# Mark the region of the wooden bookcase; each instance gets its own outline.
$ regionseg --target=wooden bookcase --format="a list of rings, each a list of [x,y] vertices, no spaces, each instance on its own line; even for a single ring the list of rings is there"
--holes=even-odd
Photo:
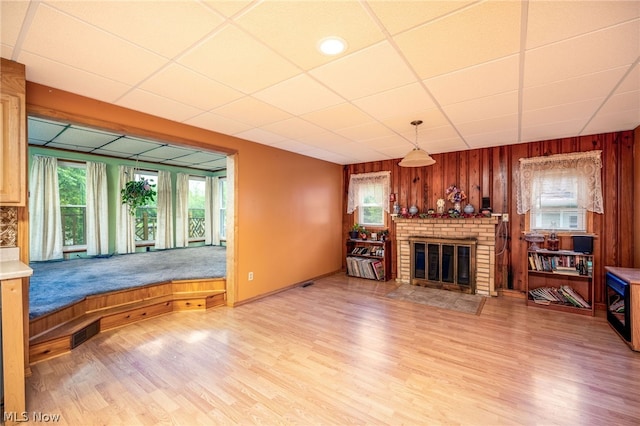
[[[593,264],[593,255],[564,250],[552,251],[542,249],[527,252],[528,269],[526,287],[527,305],[554,310],[593,316],[595,314],[594,303]],[[558,291],[564,287],[568,287],[577,293],[589,306],[581,307],[569,302],[552,302],[536,301],[531,293],[537,289],[553,289],[550,291]],[[581,273],[578,269],[583,269]],[[584,267],[580,268],[581,263]]]
[[[346,243],[347,252],[346,261],[347,275],[357,277],[383,281],[388,281],[391,277],[391,243],[389,240],[383,241],[376,241],[356,239],[348,239]]]

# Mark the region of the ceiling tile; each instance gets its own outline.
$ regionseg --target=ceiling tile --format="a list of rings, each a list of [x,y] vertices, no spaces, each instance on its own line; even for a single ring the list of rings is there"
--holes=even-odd
[[[466,144],[471,148],[476,149],[490,147],[498,145],[506,145],[518,143],[518,128],[508,128],[497,132],[483,133],[473,134],[465,137]]]
[[[492,118],[513,114],[517,110],[518,100],[518,91],[503,93],[497,95],[474,99],[446,106],[443,108],[445,112],[453,122],[459,123],[482,120]]]
[[[515,132],[513,142],[517,141],[517,136],[519,117],[516,113],[508,115],[470,122],[461,123],[455,127],[468,142],[470,136],[495,132],[495,129],[504,129],[508,132]]]
[[[640,90],[640,64],[636,63],[634,67],[630,71],[620,85],[616,90],[616,93],[622,93],[628,91],[636,91]]]
[[[253,128],[246,131],[238,133],[236,136],[250,141],[257,142],[262,144],[271,145],[275,143],[280,142],[288,138],[284,136],[280,135],[267,131],[261,128]]]
[[[96,153],[100,154],[111,155],[115,153],[133,155],[140,154],[158,147],[157,143],[148,142],[137,139],[127,138],[121,138],[103,146]]]
[[[532,127],[542,125],[546,123],[577,121],[582,120],[584,126],[587,122],[588,118],[594,114],[602,103],[605,98],[596,98],[568,104],[560,105],[555,105],[551,107],[535,110],[523,111],[522,116],[522,127]],[[578,135],[580,129],[574,134]]]
[[[21,47],[26,51],[54,61],[66,64],[71,67],[86,71],[124,83],[135,84],[162,66],[165,60],[157,55],[69,16],[53,9],[45,4],[39,4],[31,26],[39,30],[29,31]]]
[[[579,120],[547,123],[531,127],[523,127],[521,130],[521,138],[522,142],[530,142],[557,139],[567,137],[572,137],[578,135],[580,130],[585,124],[584,119]]]
[[[4,44],[14,47],[17,42],[21,29],[23,23],[25,19],[30,2],[22,1],[2,1],[0,4],[0,40],[4,46]],[[10,56],[5,57],[9,58]]]
[[[346,128],[334,130],[335,132],[349,139],[356,141],[362,141],[381,137],[394,135],[394,133],[382,124],[375,122],[373,122]]]
[[[53,1],[50,5],[82,20],[90,22],[94,25],[112,34],[127,40],[137,45],[168,58],[174,57],[223,23],[223,18],[209,8],[197,2],[173,1],[158,1],[151,8],[146,1]],[[185,22],[189,25],[176,25],[176,22]]]
[[[146,152],[142,155],[147,158],[151,158],[157,160],[175,159],[181,157],[191,154],[192,150],[171,146],[162,146]]]
[[[392,35],[432,21],[462,9],[475,2],[473,1],[422,1],[420,2],[415,0],[405,1],[394,0],[396,1],[373,1],[368,3],[371,8],[380,21],[388,31]]]
[[[548,107],[559,104],[567,104],[593,98],[604,98],[610,93],[628,69],[628,67],[620,67],[600,72],[554,82],[546,85],[530,87],[523,89],[523,111],[539,109]]]
[[[359,2],[349,1],[266,1],[259,4],[237,19],[238,25],[304,70],[309,70],[335,59],[319,53],[317,46],[320,40],[329,36],[339,36],[347,42],[347,53],[354,52],[378,42],[384,38],[383,34]]]
[[[367,122],[371,120],[371,117],[350,103],[342,103],[342,104],[304,114],[300,117],[306,120],[326,129],[329,128],[336,128],[336,129],[353,126]]]
[[[29,144],[33,140],[47,142],[52,140],[60,133],[65,130],[66,126],[61,124],[44,119],[35,118],[33,119],[29,119],[27,124]]]
[[[640,52],[640,26],[636,21],[584,35],[543,47],[527,51],[525,61],[524,87],[537,86],[582,75],[594,73],[631,64],[636,61]],[[620,44],[619,40],[628,41]]]
[[[83,146],[91,148],[98,148],[115,140],[118,136],[108,133],[82,127],[75,126],[75,127],[68,129],[56,137],[53,141],[54,143],[76,146]]]
[[[409,114],[415,115],[415,111],[431,108],[435,106],[431,98],[420,83],[414,83],[392,89],[353,101],[353,103],[371,116],[378,120],[384,120],[393,117],[403,116]]]
[[[307,136],[326,132],[326,130],[307,121],[296,117],[294,117],[275,123],[264,126],[265,130],[281,135],[289,139],[296,139]]]
[[[230,17],[238,13],[249,5],[255,2],[254,0],[235,0],[231,1],[209,0],[201,0],[203,4],[205,4],[212,9],[223,15],[223,16]]]
[[[449,15],[443,18],[393,37],[401,51],[416,71],[420,79],[426,79],[481,63],[505,57],[517,53],[520,48],[520,28],[521,2],[489,2],[480,3]]]
[[[185,121],[184,123],[205,129],[228,135],[233,135],[243,131],[248,130],[251,126],[213,113],[206,112]]]
[[[177,60],[178,62],[202,74],[245,93],[252,93],[289,78],[299,73],[299,69],[288,61],[236,27],[232,26],[227,26],[220,32],[210,37]]]
[[[259,100],[248,97],[246,97],[219,108],[212,110],[214,114],[252,126],[260,126],[269,124],[286,119],[291,117],[291,115],[273,106]]]
[[[354,53],[312,70],[310,74],[331,89],[350,100],[355,99],[407,84],[415,81],[415,76],[403,60],[391,46],[388,42],[383,42],[358,52]]]
[[[506,92],[517,90],[519,85],[519,55],[512,55],[505,58],[487,62],[447,74],[432,78],[424,81],[425,85],[429,89],[440,105],[448,105],[477,98],[494,95]]]
[[[349,139],[344,137],[330,132],[325,132],[327,133],[316,134],[303,137],[299,138],[299,141],[307,145],[314,147],[318,147],[329,150],[339,146],[347,144],[353,142]]]
[[[181,122],[200,114],[202,111],[191,106],[138,89],[128,93],[115,103],[115,104],[128,108],[140,111]]]
[[[277,84],[254,94],[256,98],[273,105],[292,114],[303,114],[336,105],[345,101],[342,98],[319,83],[311,78],[307,75],[302,74]],[[304,97],[299,96],[300,93],[305,93]]]
[[[621,23],[640,17],[640,2],[634,1],[530,1],[528,5],[528,18],[526,47],[530,49],[573,37]]]
[[[36,81],[42,84],[58,89],[76,93],[80,92],[86,96],[98,100],[106,102],[113,103],[128,90],[131,86],[104,77],[91,72],[85,71],[23,51],[19,56],[19,60],[31,64],[26,69],[26,76],[28,81]]]
[[[138,87],[156,95],[174,100],[183,104],[192,106],[201,110],[209,110],[245,96],[242,93],[222,84],[203,76],[177,64],[171,64],[142,83],[142,84]],[[180,85],[175,83],[180,81]]]

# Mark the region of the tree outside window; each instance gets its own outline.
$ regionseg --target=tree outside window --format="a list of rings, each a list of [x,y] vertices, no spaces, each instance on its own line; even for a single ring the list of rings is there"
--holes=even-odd
[[[189,181],[189,194],[188,199],[189,221],[189,240],[204,240],[205,232],[205,182],[204,178],[190,176]]]
[[[151,242],[155,241],[157,232],[157,196],[154,200],[143,206],[136,208],[135,217],[135,240],[138,242]],[[151,184],[157,184],[157,174],[152,172],[140,171],[135,173],[135,180],[147,179]]]
[[[359,224],[365,226],[384,226],[383,193],[383,183],[368,183],[361,186],[360,193],[361,199],[358,206]]]
[[[63,246],[66,248],[86,245],[86,164],[58,161],[58,182],[63,233]]]

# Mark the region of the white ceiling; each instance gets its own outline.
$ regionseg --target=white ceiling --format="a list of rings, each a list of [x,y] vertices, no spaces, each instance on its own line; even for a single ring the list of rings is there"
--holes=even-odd
[[[143,112],[340,164],[346,164],[404,157],[416,138],[411,121],[420,118],[419,145],[431,153],[438,153],[631,129],[640,124],[640,1],[179,1],[1,1],[1,56],[26,64],[28,80]],[[315,49],[319,40],[332,34],[348,41],[347,51],[336,57],[326,57]]]

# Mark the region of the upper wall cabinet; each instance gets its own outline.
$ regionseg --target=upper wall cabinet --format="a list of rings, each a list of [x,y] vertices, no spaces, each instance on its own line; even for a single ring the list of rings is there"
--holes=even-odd
[[[26,206],[27,182],[26,174],[27,164],[26,155],[27,151],[26,138],[25,74],[25,69],[24,65],[0,57],[0,91],[1,95],[0,110],[1,119],[0,126],[0,149],[2,166],[0,170],[0,206]]]

